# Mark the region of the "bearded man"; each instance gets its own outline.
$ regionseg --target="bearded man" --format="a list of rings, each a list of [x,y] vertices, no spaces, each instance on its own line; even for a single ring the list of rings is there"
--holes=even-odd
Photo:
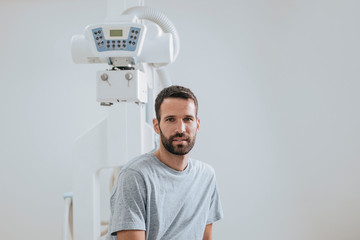
[[[107,239],[128,240],[212,240],[212,224],[224,217],[216,184],[215,173],[212,167],[203,162],[190,158],[189,154],[194,145],[200,124],[200,120],[197,115],[198,109],[198,102],[196,97],[190,89],[179,86],[172,86],[162,90],[158,95],[155,102],[156,119],[152,119],[155,132],[160,135],[160,145],[158,150],[144,154],[132,160],[123,167],[116,182],[111,199],[111,215]]]

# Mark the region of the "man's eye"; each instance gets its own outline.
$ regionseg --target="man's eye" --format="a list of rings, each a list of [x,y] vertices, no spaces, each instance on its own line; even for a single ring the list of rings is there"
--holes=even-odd
[[[184,120],[188,122],[188,121],[192,121],[192,118],[185,118]]]
[[[174,122],[175,119],[173,118],[169,118],[165,120],[169,122]]]

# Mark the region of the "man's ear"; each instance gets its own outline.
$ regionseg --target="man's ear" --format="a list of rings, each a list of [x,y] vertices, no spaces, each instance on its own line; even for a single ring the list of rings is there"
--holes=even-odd
[[[197,132],[199,132],[200,124],[200,120],[201,119],[197,118]]]
[[[153,118],[153,123],[154,131],[158,134],[160,135],[159,123],[157,119],[155,118]]]

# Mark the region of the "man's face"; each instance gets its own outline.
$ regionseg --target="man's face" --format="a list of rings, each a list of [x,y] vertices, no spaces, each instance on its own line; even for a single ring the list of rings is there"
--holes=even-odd
[[[199,129],[200,120],[196,118],[196,108],[193,100],[189,99],[175,98],[165,98],[160,107],[160,123],[154,118],[154,128],[156,132],[160,135],[161,142],[164,148],[169,152],[176,155],[184,155],[190,152],[193,147],[195,143],[196,135]]]

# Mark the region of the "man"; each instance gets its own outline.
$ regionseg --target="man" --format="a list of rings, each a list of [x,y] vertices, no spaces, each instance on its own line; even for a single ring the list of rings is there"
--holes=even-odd
[[[160,135],[160,146],[158,150],[139,156],[124,166],[121,171],[111,197],[111,215],[108,239],[127,240],[212,240],[212,224],[222,218],[223,214],[217,189],[214,170],[208,165],[197,160],[189,158],[189,153],[194,145],[197,134],[199,130],[200,120],[197,116],[198,104],[196,97],[189,89],[179,86],[172,86],[162,90],[158,95],[155,102],[156,118],[153,122],[155,132]]]

